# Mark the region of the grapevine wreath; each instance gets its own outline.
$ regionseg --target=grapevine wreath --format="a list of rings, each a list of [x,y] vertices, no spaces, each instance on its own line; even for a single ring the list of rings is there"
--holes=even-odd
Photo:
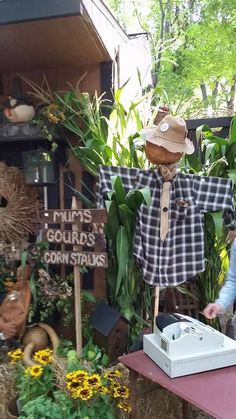
[[[33,233],[36,229],[39,218],[39,204],[37,190],[25,184],[23,173],[17,168],[13,166],[11,167],[7,166],[4,162],[0,162],[0,241],[9,242],[17,242],[26,238],[29,233]]]

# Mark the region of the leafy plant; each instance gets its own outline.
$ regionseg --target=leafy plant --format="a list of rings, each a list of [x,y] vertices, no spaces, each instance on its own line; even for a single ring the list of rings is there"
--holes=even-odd
[[[77,419],[81,418],[80,413],[74,411],[73,401],[68,397],[68,395],[58,390],[54,392],[53,396],[43,395],[34,398],[24,405],[21,412],[20,419],[26,419],[24,418],[33,419],[41,419],[45,418],[62,419],[67,419],[68,417],[72,419]]]
[[[34,365],[31,367],[25,367],[19,362],[16,367],[15,378],[16,376],[16,388],[19,395],[19,399],[22,406],[26,404],[30,401],[42,395],[46,395],[50,394],[53,389],[54,385],[53,380],[53,372],[51,364],[45,365]]]
[[[138,190],[130,190],[127,194],[123,186],[120,176],[111,176],[112,191],[107,195],[106,205],[108,216],[105,232],[107,241],[108,255],[108,261],[107,278],[109,289],[109,296],[112,306],[116,307],[129,321],[134,317],[139,321],[143,318],[142,315],[143,304],[140,300],[141,291],[144,286],[141,273],[136,263],[133,253],[133,246],[136,220],[137,212],[142,204],[149,205],[151,197],[149,188],[145,188]]]
[[[131,408],[129,402],[129,389],[127,386],[127,376],[117,367],[105,370],[101,365],[98,372],[96,363],[97,359],[90,360],[78,359],[75,350],[68,351],[67,356],[67,363],[60,363],[58,368],[56,358],[52,365],[52,351],[48,349],[39,351],[34,355],[34,359],[38,364],[26,368],[22,363],[22,351],[18,349],[9,353],[12,362],[16,364],[15,369],[16,387],[18,392],[20,404],[20,418],[42,419],[51,417],[57,419],[76,418],[91,419],[89,418],[108,419],[115,419],[115,411],[119,408],[123,413],[123,418],[127,417],[126,412],[130,412]]]
[[[186,171],[190,170],[203,176],[212,176],[228,178],[232,179],[235,195],[236,189],[236,117],[233,117],[231,123],[229,137],[225,139],[218,136],[209,126],[205,125],[198,127],[196,134],[198,142],[198,155],[186,156],[182,170]],[[203,309],[208,302],[214,301],[217,297],[223,280],[228,267],[228,251],[229,245],[226,240],[226,232],[223,225],[223,216],[219,211],[214,213],[209,213],[205,215],[205,247],[206,267],[205,271],[197,275],[198,286],[199,288],[200,308]],[[219,318],[210,322],[215,328],[220,328]]]

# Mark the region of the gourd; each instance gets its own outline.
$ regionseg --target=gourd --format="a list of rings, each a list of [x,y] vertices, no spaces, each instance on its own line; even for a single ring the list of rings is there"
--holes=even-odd
[[[147,158],[151,163],[156,164],[169,164],[174,163],[180,160],[183,154],[178,152],[176,153],[168,151],[168,150],[161,146],[159,146],[148,141],[146,141],[145,148],[145,154]]]
[[[56,333],[51,326],[44,323],[37,323],[39,324],[34,326],[29,330],[28,330],[24,336],[22,341],[25,346],[23,354],[23,361],[26,366],[31,366],[37,364],[32,359],[32,353],[39,350],[43,349],[47,346],[50,338],[54,357],[56,354],[59,343],[59,339]]]

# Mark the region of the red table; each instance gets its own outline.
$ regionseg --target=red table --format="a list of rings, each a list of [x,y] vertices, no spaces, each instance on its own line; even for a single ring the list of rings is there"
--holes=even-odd
[[[190,375],[176,378],[170,378],[142,351],[137,351],[121,357],[118,360],[127,367],[131,373],[139,374],[173,393],[181,398],[185,401],[190,403],[217,419],[236,419],[236,366],[233,366],[205,372]],[[185,409],[184,416],[187,414]]]

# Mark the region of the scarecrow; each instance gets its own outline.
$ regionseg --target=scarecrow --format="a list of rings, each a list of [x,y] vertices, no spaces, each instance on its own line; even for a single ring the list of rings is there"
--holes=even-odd
[[[140,208],[137,216],[134,247],[134,254],[145,281],[149,284],[156,287],[176,286],[193,278],[196,274],[205,270],[204,249],[204,213],[222,210],[225,226],[231,230],[235,230],[234,200],[231,180],[223,178],[199,176],[194,174],[178,173],[176,163],[184,153],[191,154],[195,151],[193,144],[187,137],[187,130],[185,121],[181,118],[174,117],[166,113],[157,126],[142,130],[145,137],[145,152],[149,161],[155,165],[153,168],[146,169],[106,166],[100,165],[98,169],[98,190],[97,197],[99,206],[104,206],[104,199],[111,190],[111,175],[120,175],[124,187],[127,191],[131,189],[149,187],[151,192],[152,202],[150,206],[143,204]]]

